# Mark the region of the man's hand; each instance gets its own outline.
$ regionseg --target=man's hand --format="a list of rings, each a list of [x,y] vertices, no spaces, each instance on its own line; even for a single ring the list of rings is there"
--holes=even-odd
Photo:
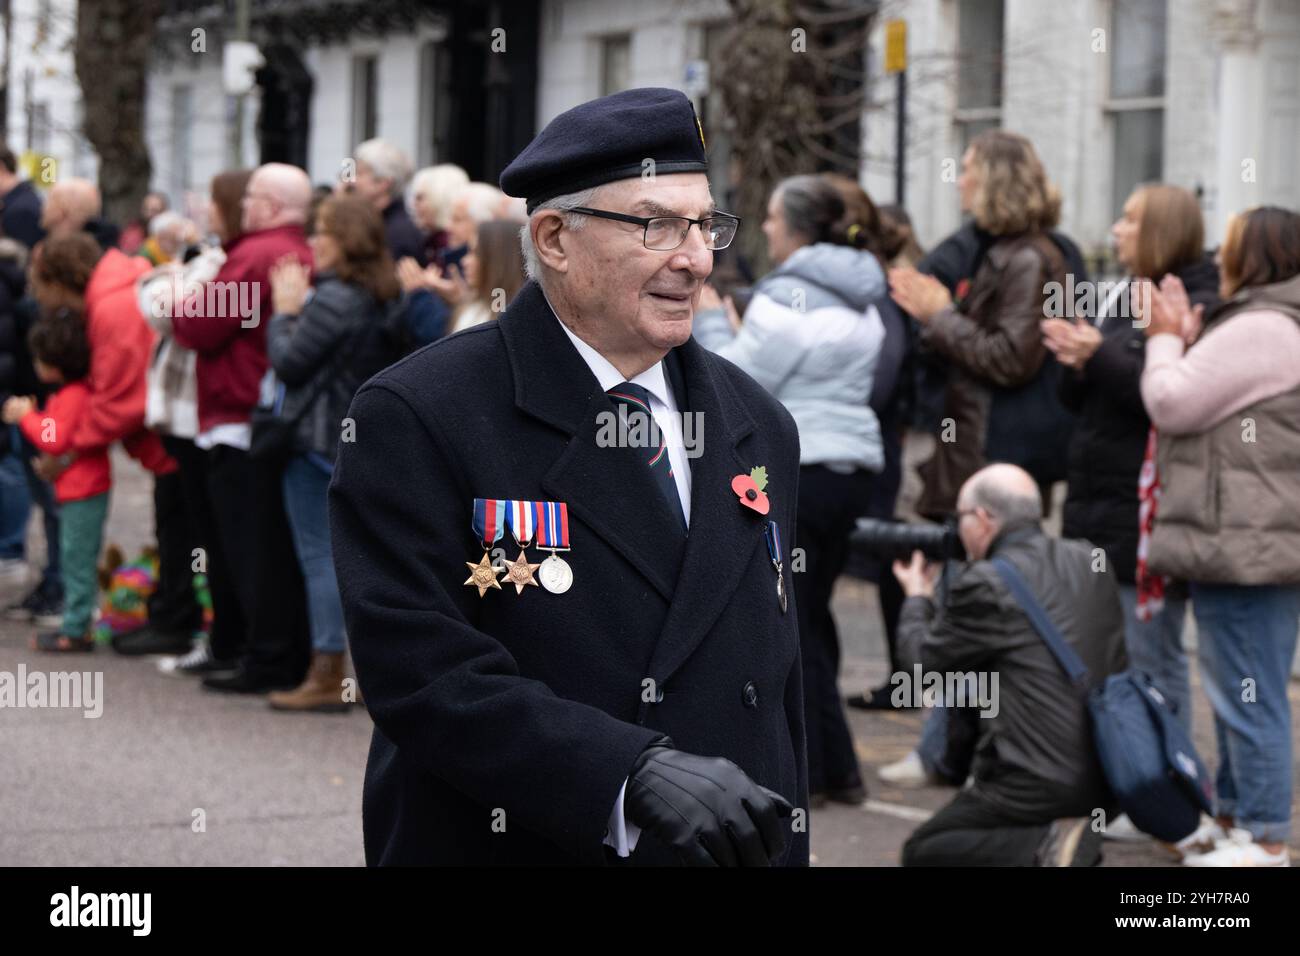
[[[895,576],[907,597],[933,597],[935,584],[940,570],[940,564],[927,564],[921,551],[914,550],[910,562],[906,564],[898,560],[894,561],[892,568]]]
[[[755,783],[734,764],[723,758],[708,758],[678,751],[664,744],[653,744],[642,754],[628,781],[624,805],[627,818],[675,850],[685,865],[712,866],[770,866],[785,848],[785,818],[792,814],[793,808],[782,796]]]

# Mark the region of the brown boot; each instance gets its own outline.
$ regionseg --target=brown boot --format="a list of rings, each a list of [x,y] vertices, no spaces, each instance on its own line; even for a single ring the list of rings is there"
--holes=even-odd
[[[343,698],[343,655],[339,653],[313,653],[310,667],[304,682],[294,690],[272,692],[267,698],[272,709],[291,711],[338,712],[346,713],[351,707]]]

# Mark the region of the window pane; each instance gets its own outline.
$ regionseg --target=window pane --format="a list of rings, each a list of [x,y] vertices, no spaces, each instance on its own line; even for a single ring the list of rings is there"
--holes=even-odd
[[[958,34],[958,109],[1000,107],[1002,94],[1003,0],[961,0],[959,11]]]
[[[606,37],[602,42],[602,84],[601,95],[608,95],[628,89],[630,85],[630,36]]]
[[[963,155],[973,139],[987,130],[1000,128],[1000,120],[994,119],[962,122],[960,126],[961,130],[961,151]]]
[[[1165,91],[1166,33],[1166,0],[1115,0],[1110,41],[1111,57],[1110,98],[1163,96]]]
[[[377,121],[376,60],[373,56],[357,57],[353,62],[353,88],[352,92],[353,124],[352,146],[376,136]]]
[[[1117,218],[1126,200],[1136,186],[1142,183],[1160,181],[1163,177],[1163,109],[1113,112],[1114,130],[1114,148],[1112,212]]]

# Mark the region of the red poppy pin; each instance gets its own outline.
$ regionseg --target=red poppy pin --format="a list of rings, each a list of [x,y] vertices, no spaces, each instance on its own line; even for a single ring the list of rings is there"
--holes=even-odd
[[[970,290],[971,283],[969,278],[962,278],[956,286],[954,299],[955,303],[959,304],[963,302]]]
[[[760,514],[765,515],[769,512],[770,506],[769,500],[764,490],[768,481],[765,466],[757,466],[748,474],[741,474],[734,477],[731,483],[731,488],[738,496],[740,503]]]

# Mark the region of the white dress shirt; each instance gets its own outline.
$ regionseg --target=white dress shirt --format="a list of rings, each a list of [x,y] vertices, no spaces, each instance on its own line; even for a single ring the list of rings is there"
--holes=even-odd
[[[685,447],[679,411],[661,360],[629,381],[608,360],[561,322],[561,326],[596,378],[602,390],[607,392],[626,381],[643,387],[649,392],[651,413],[665,440],[679,497],[688,528],[690,519],[691,473]]]
[[[629,381],[603,356],[560,321],[560,325],[592,372],[602,389],[607,392],[626,381],[644,387],[649,394],[652,415],[665,439],[679,498],[688,527],[690,519],[691,474],[685,448],[678,407],[664,371],[662,360]],[[619,857],[628,857],[635,848],[641,832],[640,828],[626,819],[624,813],[626,779],[618,794],[603,842],[614,848]]]

